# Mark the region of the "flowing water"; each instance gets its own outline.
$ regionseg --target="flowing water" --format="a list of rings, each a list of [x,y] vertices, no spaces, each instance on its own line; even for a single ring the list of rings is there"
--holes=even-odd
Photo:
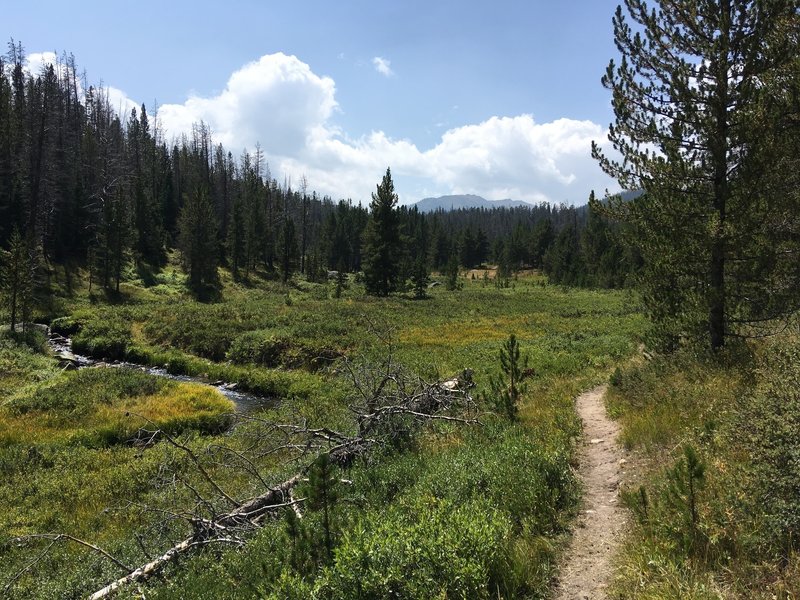
[[[129,362],[116,361],[109,362],[74,353],[72,349],[72,340],[53,332],[48,328],[47,332],[48,344],[55,355],[65,362],[73,364],[76,368],[99,367],[119,368],[143,371],[154,376],[185,382],[199,383],[216,389],[233,402],[237,413],[251,413],[261,409],[268,408],[276,404],[276,399],[257,395],[236,389],[236,384],[218,381],[213,382],[201,377],[185,375],[171,374],[163,367],[152,367]]]

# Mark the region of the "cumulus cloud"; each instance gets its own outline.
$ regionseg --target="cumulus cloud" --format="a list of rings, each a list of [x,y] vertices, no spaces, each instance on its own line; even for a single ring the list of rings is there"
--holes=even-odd
[[[56,66],[58,63],[56,54],[53,52],[43,52],[39,53],[32,53],[27,55],[24,68],[29,74],[36,75],[40,74],[49,65]]]
[[[374,57],[372,60],[372,64],[377,72],[386,77],[390,77],[394,75],[394,73],[391,68],[391,63],[389,60],[382,57]]]
[[[427,195],[451,193],[476,193],[491,199],[514,198],[533,202],[584,203],[591,188],[602,194],[605,188],[616,190],[614,182],[605,176],[589,155],[592,140],[604,140],[607,132],[594,122],[565,119],[539,124],[529,114],[515,117],[493,117],[481,123],[448,130],[434,147],[423,151],[409,140],[393,139],[379,131],[357,139],[350,139],[322,125],[313,129],[302,152],[296,156],[283,158],[277,165],[281,172],[292,173],[294,178],[304,172],[314,186],[335,196],[367,200],[387,165],[391,167],[401,201],[411,202]]]
[[[138,111],[141,109],[141,104],[134,101],[123,91],[117,88],[108,86],[104,88],[110,105],[122,118],[124,122],[134,108]],[[148,108],[148,114],[151,112]]]
[[[333,79],[315,74],[308,65],[296,57],[278,53],[261,57],[233,73],[221,93],[209,97],[191,96],[183,104],[166,104],[159,107],[158,118],[167,139],[191,132],[192,125],[202,120],[210,127],[215,142],[220,142],[236,154],[259,143],[276,178],[288,177],[295,182],[305,175],[311,188],[336,199],[345,198],[368,202],[387,166],[391,167],[401,202],[413,202],[425,196],[454,193],[475,193],[490,199],[510,198],[534,201],[583,203],[592,188],[601,194],[604,189],[618,190],[614,182],[603,174],[588,154],[592,139],[605,144],[607,130],[591,121],[564,119],[539,124],[532,115],[496,116],[479,123],[447,129],[432,148],[419,148],[412,140],[392,138],[380,130],[354,139],[332,124],[338,107]],[[110,105],[123,116],[139,105],[118,88],[106,87]],[[56,54],[47,52],[28,55],[26,69],[35,74],[48,64],[58,64]],[[373,62],[377,70],[391,74],[389,61],[376,56]]]
[[[313,128],[328,121],[337,105],[335,99],[335,85],[332,79],[318,76],[311,71],[310,67],[293,56],[279,53],[265,56],[242,67],[229,78],[226,88],[218,95],[208,98],[192,96],[184,104],[167,104],[160,107],[159,116],[166,132],[176,134],[190,130],[192,124],[201,120],[209,125],[216,140],[230,147],[253,147],[259,141],[266,150],[291,156],[301,152]]]

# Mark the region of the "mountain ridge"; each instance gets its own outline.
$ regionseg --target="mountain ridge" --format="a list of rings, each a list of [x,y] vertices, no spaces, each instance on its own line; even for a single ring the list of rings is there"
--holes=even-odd
[[[434,212],[438,210],[446,211],[463,209],[482,208],[490,209],[497,208],[536,207],[536,205],[529,202],[509,199],[495,200],[488,200],[476,194],[456,194],[424,198],[410,205],[412,207],[416,207],[419,212]],[[642,195],[643,190],[622,191],[612,195],[621,197],[623,201],[628,202]]]

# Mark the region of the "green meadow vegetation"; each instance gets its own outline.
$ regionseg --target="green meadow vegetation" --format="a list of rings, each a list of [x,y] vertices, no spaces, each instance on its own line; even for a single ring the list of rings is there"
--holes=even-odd
[[[631,516],[609,592],[617,599],[800,598],[800,365],[798,241],[800,237],[800,1],[626,0],[612,18],[616,56],[600,80],[610,94],[615,119],[590,153],[621,193],[601,199],[591,191],[587,207],[551,204],[426,212],[401,204],[388,167],[369,204],[334,199],[272,177],[260,145],[237,161],[202,122],[169,144],[144,105],[118,116],[103,87],[83,89],[71,54],[31,74],[23,45],[12,40],[0,68],[0,598],[148,597],[155,598],[485,599],[550,597],[558,558],[582,498],[575,452],[582,428],[573,400],[582,391],[608,381],[607,405],[633,458],[621,497]],[[72,339],[72,349],[99,362],[76,371],[69,356],[54,356],[34,322]],[[264,401],[240,411],[227,385]]]
[[[623,491],[623,499],[633,515],[633,525],[617,563],[614,597],[647,599],[796,598],[800,593],[800,556],[797,551],[797,534],[800,523],[800,404],[800,347],[796,335],[785,334],[772,340],[732,346],[721,357],[687,351],[636,363],[616,373],[607,400],[610,412],[618,417],[623,427],[622,442],[639,456],[641,476]]]
[[[462,290],[432,289],[423,301],[401,294],[385,298],[366,297],[362,285],[350,280],[338,298],[333,285],[295,281],[288,287],[254,278],[247,286],[223,277],[224,292],[219,302],[203,304],[180,292],[181,281],[167,271],[149,288],[134,280],[124,283],[113,303],[88,295],[85,287],[63,305],[69,309],[53,321],[53,328],[73,337],[75,350],[105,359],[121,359],[230,382],[277,400],[256,414],[257,419],[350,431],[355,426],[348,407],[355,397],[341,361],[379,362],[386,353],[428,381],[444,380],[472,368],[477,399],[500,372],[499,351],[512,332],[530,366],[515,421],[491,412],[494,406],[479,405],[481,426],[434,421],[409,440],[377,450],[346,468],[314,465],[296,495],[306,498],[301,520],[289,508],[279,511],[240,547],[208,546],[165,568],[161,576],[145,582],[147,597],[304,598],[547,597],[558,551],[581,496],[571,459],[581,429],[571,401],[580,390],[602,381],[636,352],[644,322],[630,292],[574,290],[548,285],[539,275],[523,274],[504,289],[480,280],[465,280]],[[229,430],[231,405],[211,387],[157,378],[138,371],[102,367],[63,372],[47,354],[7,338],[2,341],[0,397],[0,545],[3,594],[13,597],[63,598],[86,595],[125,573],[112,561],[70,539],[38,538],[42,534],[65,534],[97,545],[128,566],[138,566],[192,532],[181,514],[192,510],[211,488],[186,452],[164,439],[152,443],[131,443],[156,426],[193,451],[215,482],[241,500],[259,492],[244,470],[221,458],[221,451],[245,451],[257,438],[258,421],[244,419]],[[278,483],[299,466],[283,454],[265,452],[256,468],[267,483]],[[313,500],[322,488],[326,500]]]

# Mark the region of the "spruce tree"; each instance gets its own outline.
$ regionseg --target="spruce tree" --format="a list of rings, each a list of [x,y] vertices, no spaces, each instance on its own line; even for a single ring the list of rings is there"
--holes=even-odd
[[[394,190],[390,169],[388,167],[386,173],[372,196],[370,219],[364,232],[363,264],[366,290],[369,295],[386,296],[397,289],[402,249],[401,245],[400,224],[396,208],[398,197]]]
[[[297,267],[298,250],[295,226],[294,221],[290,218],[286,218],[283,223],[280,239],[280,247],[281,273],[283,283],[287,283]]]
[[[430,281],[430,274],[425,256],[420,255],[417,260],[414,267],[414,271],[412,275],[412,282],[414,293],[414,297],[417,299],[423,299],[427,297],[427,288]]]
[[[14,229],[10,237],[8,250],[0,253],[0,288],[4,293],[5,300],[4,304],[9,316],[10,331],[14,332],[18,322],[26,323],[29,319],[32,306],[35,272],[36,266],[35,253],[32,242],[23,238],[18,229]]]
[[[308,509],[322,512],[322,525],[323,543],[325,551],[325,562],[330,563],[333,557],[334,529],[334,509],[339,497],[339,483],[335,466],[331,461],[329,455],[325,453],[320,455],[312,465],[309,471],[307,502]]]
[[[623,57],[618,64],[612,60],[602,81],[612,93],[616,121],[609,129],[609,140],[622,159],[615,159],[594,143],[593,153],[606,173],[617,179],[624,189],[644,189],[646,194],[629,203],[615,202],[610,212],[636,226],[636,238],[645,263],[641,278],[644,301],[666,347],[673,347],[682,337],[704,339],[714,351],[722,347],[729,336],[753,333],[753,327],[794,311],[800,301],[800,275],[795,267],[800,220],[798,208],[798,168],[795,149],[798,138],[796,97],[798,42],[798,4],[796,0],[663,0],[652,6],[643,0],[626,0],[627,18],[619,6],[613,20],[615,42]]]
[[[188,197],[179,217],[179,246],[181,250],[184,267],[189,276],[189,288],[200,297],[204,299],[213,294],[219,284],[217,268],[218,264],[217,224],[214,209],[205,190],[200,190]]]
[[[500,372],[499,377],[489,377],[490,391],[482,393],[484,401],[494,406],[497,411],[505,415],[509,420],[514,421],[518,418],[519,401],[528,389],[522,380],[529,374],[528,365],[528,356],[521,356],[520,347],[515,335],[511,334],[501,347],[499,354]]]

